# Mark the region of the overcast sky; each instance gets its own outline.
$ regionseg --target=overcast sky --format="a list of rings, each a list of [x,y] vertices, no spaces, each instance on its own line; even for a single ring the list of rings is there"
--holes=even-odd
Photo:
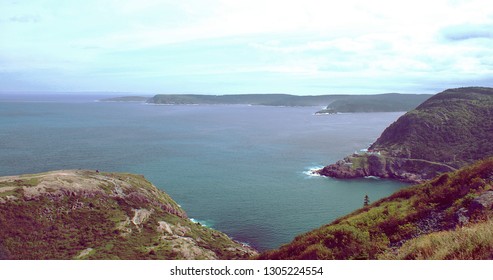
[[[400,92],[409,93],[434,93],[451,87],[468,86],[493,86],[493,1],[458,1],[399,1],[303,0],[299,1],[239,0],[83,0],[64,1],[54,0],[0,0],[0,91],[119,91],[153,93],[264,93],[277,92],[296,94],[368,93]]]

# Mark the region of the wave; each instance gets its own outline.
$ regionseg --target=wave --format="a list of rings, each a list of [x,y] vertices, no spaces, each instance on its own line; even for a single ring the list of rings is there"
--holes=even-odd
[[[375,176],[365,176],[364,178],[368,179],[379,180],[382,178]]]
[[[189,220],[194,223],[199,224],[202,226],[213,229],[214,222],[209,220],[197,220],[199,219],[190,218]]]
[[[316,177],[322,177],[319,173],[315,172],[323,168],[325,167],[323,166],[317,165],[319,166],[314,166],[306,168],[309,169],[302,172],[302,173],[307,176],[309,177],[307,178]]]

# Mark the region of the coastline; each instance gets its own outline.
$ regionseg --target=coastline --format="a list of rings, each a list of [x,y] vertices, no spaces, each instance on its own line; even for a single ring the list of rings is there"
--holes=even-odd
[[[332,164],[326,166],[321,169],[313,171],[323,176],[341,179],[347,179],[366,178],[375,179],[375,178],[396,180],[405,183],[418,184],[433,178],[438,175],[447,172],[455,171],[456,169],[444,164],[417,159],[393,157],[383,155],[379,152],[364,152],[362,153],[356,153]]]

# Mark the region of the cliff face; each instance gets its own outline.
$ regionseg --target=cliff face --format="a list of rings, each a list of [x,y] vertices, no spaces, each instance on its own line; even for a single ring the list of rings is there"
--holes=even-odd
[[[265,252],[260,255],[260,259],[489,259],[493,258],[493,157],[453,172],[445,173],[425,183],[404,189],[388,197],[375,202],[331,223],[297,237],[291,242],[276,250]]]
[[[320,175],[344,179],[359,178],[371,176],[382,178],[391,179],[412,183],[419,183],[432,178],[438,174],[456,170],[456,169],[445,164],[431,162],[424,160],[389,157],[373,154],[356,154],[345,158],[331,165],[325,167],[318,171]]]
[[[105,173],[93,171],[67,170],[31,175],[0,177],[0,258],[7,259],[241,259],[248,258],[256,254],[255,250],[232,240],[224,234],[191,222],[184,211],[165,193],[159,190],[142,176],[122,173]]]
[[[370,153],[350,156],[342,161],[320,170],[320,174],[339,178],[352,178],[366,176],[376,176],[386,178],[391,178],[413,182],[420,182],[444,172],[451,171],[493,154],[493,142],[489,140],[493,137],[493,89],[472,87],[446,90],[432,97],[413,110],[404,115],[386,129],[378,139],[369,148]]]

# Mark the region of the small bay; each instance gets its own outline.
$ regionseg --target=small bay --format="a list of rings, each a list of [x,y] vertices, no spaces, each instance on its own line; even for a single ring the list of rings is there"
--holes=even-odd
[[[325,224],[362,206],[366,193],[372,202],[405,186],[399,182],[375,179],[343,180],[310,176],[306,174],[309,169],[334,162],[355,151],[368,147],[382,131],[404,113],[359,113],[315,116],[318,107],[278,107],[235,105],[153,105],[129,102],[95,102],[96,97],[58,98],[52,96],[48,99],[21,97],[0,98],[0,175],[10,175],[62,169],[94,169],[142,174],[159,188],[167,192],[196,221],[226,233],[235,239],[249,244],[260,250],[275,248],[290,241],[297,235]]]

